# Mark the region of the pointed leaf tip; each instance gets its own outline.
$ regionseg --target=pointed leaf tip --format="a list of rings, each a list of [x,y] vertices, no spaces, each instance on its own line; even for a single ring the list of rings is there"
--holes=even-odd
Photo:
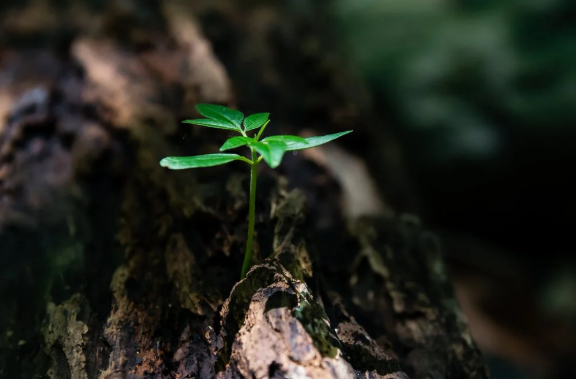
[[[211,104],[197,104],[196,108],[200,114],[210,119],[221,121],[227,123],[232,126],[237,130],[241,130],[241,124],[243,120],[244,116],[242,112],[224,106]]]
[[[301,150],[310,148],[322,145],[352,132],[352,130],[321,136],[309,137],[305,138],[307,144],[300,142],[287,142],[287,151]]]

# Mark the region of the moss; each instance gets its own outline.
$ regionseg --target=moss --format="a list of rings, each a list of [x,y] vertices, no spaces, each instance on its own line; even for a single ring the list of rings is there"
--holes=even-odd
[[[271,310],[281,308],[294,309],[298,304],[298,299],[297,295],[290,293],[282,291],[277,291],[270,296],[267,300],[265,307],[265,313]]]
[[[372,354],[370,350],[363,346],[358,344],[352,344],[342,343],[343,351],[347,356],[347,360],[350,362],[354,369],[361,371],[375,371],[380,375],[385,375],[401,371],[401,369],[397,361],[391,360],[380,359]]]
[[[319,304],[308,299],[301,299],[301,304],[292,311],[292,315],[299,321],[313,341],[314,345],[323,357],[336,358],[339,349],[336,347],[339,343],[332,333],[330,329],[326,314],[323,309]]]
[[[236,335],[242,327],[253,296],[260,289],[267,287],[276,280],[281,278],[291,286],[295,292],[278,291],[272,294],[266,301],[265,312],[277,308],[286,307],[301,324],[312,340],[314,345],[322,356],[333,358],[337,357],[339,342],[331,331],[327,317],[322,306],[313,300],[305,286],[287,275],[287,270],[276,261],[270,259],[268,262],[251,270],[245,279],[240,282],[234,287],[228,300],[223,307],[223,326],[224,330],[223,347],[218,353],[218,359],[216,365],[217,371],[223,371],[229,361],[233,343]],[[304,287],[304,290],[299,290],[297,286]],[[295,264],[294,268],[299,271]]]
[[[323,357],[335,358],[338,352],[339,341],[330,329],[330,323],[323,307],[312,298],[304,281],[295,280],[295,276],[300,279],[304,277],[303,270],[295,256],[289,253],[280,255],[284,257],[283,262],[287,261],[287,267],[276,262],[276,267],[278,274],[282,276],[291,286],[297,295],[298,305],[293,305],[294,303],[287,303],[287,308],[292,310],[292,314],[301,324],[311,338],[315,346]],[[292,278],[287,276],[286,272],[290,273]],[[298,287],[303,288],[300,291]],[[291,268],[294,273],[291,272]]]
[[[301,265],[299,261],[291,251],[287,251],[278,255],[277,259],[280,264],[290,275],[295,280],[301,282],[305,282],[305,274]]]

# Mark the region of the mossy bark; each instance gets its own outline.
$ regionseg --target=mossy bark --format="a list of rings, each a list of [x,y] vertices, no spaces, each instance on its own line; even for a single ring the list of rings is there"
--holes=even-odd
[[[209,2],[189,6],[176,2],[151,3],[113,2],[104,8],[87,4],[66,10],[51,8],[38,1],[23,5],[10,17],[37,17],[37,23],[1,22],[4,39],[0,67],[6,83],[0,90],[0,263],[0,377],[13,378],[355,378],[488,378],[486,369],[452,294],[436,239],[411,220],[391,215],[349,219],[339,205],[339,188],[331,174],[302,155],[287,157],[279,175],[264,168],[259,175],[254,262],[258,262],[243,281],[238,281],[246,235],[249,174],[242,162],[207,170],[172,172],[159,167],[158,161],[166,155],[190,155],[214,151],[227,136],[225,132],[179,125],[179,120],[192,116],[195,103],[212,102],[241,106],[248,111],[271,111],[277,125],[270,128],[294,130],[312,116],[322,132],[332,132],[328,118],[341,110],[367,107],[363,97],[351,99],[336,68],[324,68],[319,56],[293,47],[292,62],[309,65],[313,78],[296,73],[283,58],[287,46],[295,46],[291,32],[305,28],[304,38],[315,40],[309,22],[298,14],[284,18],[277,5],[249,5],[241,9],[227,3]],[[359,124],[360,134],[370,135],[369,119],[357,116],[347,122]],[[39,43],[37,38],[48,29],[55,31]],[[327,193],[335,194],[322,201],[314,200]],[[316,74],[323,81],[311,85]]]

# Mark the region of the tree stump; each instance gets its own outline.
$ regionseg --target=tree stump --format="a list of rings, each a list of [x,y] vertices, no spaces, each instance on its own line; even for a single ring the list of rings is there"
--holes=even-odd
[[[421,226],[417,218],[394,214],[372,183],[364,162],[371,157],[390,157],[383,165],[396,194],[402,193],[402,176],[395,176],[395,156],[368,151],[364,156],[341,147],[288,156],[277,174],[263,167],[258,184],[255,264],[245,279],[239,280],[247,225],[248,172],[242,163],[178,173],[160,168],[158,161],[167,155],[193,155],[216,151],[228,133],[181,125],[181,119],[193,117],[195,103],[215,103],[238,106],[244,111],[271,111],[271,131],[336,132],[354,125],[360,137],[383,136],[385,132],[371,126],[370,104],[362,89],[347,78],[345,69],[328,63],[314,43],[317,39],[310,16],[283,12],[280,4],[232,4],[224,2],[138,2],[82,3],[68,9],[33,0],[2,15],[0,62],[0,207],[0,378],[395,378],[489,378],[484,362],[470,335],[446,275],[438,240]],[[353,191],[346,167],[367,182]],[[330,157],[349,164],[338,169]],[[367,191],[377,198],[366,204]]]

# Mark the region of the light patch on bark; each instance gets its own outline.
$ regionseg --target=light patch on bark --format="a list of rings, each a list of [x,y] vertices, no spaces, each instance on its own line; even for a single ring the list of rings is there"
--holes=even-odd
[[[52,379],[57,379],[61,377],[56,364],[55,349],[62,349],[66,357],[71,378],[80,379],[89,379],[85,370],[86,362],[86,356],[84,355],[83,348],[87,342],[85,335],[88,331],[88,326],[83,322],[77,319],[85,300],[81,294],[76,294],[59,306],[52,302],[48,303],[47,308],[47,320],[46,324],[42,329],[46,345],[45,349],[47,353],[53,357],[53,364],[48,372],[48,376]]]

